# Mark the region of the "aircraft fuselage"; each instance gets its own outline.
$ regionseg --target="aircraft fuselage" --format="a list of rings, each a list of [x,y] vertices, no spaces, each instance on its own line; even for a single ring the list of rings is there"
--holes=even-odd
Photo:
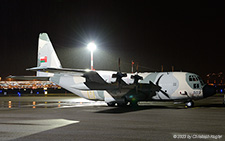
[[[127,74],[127,77],[123,77],[122,79],[127,85],[123,85],[119,88],[115,78],[112,78],[112,74],[114,74],[117,72],[109,71],[96,71],[99,75],[100,79],[102,79],[105,84],[102,84],[100,80],[97,82],[91,84],[87,82],[87,78],[80,76],[74,76],[72,77],[67,75],[61,74],[54,75],[50,80],[57,84],[74,93],[78,95],[87,99],[96,100],[100,100],[104,101],[108,103],[110,102],[123,101],[131,101],[135,99],[137,101],[160,100],[161,101],[187,101],[196,100],[213,95],[215,93],[204,93],[204,89],[205,85],[202,80],[198,75],[192,73],[184,72],[164,72],[142,73],[138,73],[139,76],[143,77],[143,80],[139,80],[138,85],[134,85],[134,80],[130,77],[134,74]],[[214,89],[210,87],[209,89]]]

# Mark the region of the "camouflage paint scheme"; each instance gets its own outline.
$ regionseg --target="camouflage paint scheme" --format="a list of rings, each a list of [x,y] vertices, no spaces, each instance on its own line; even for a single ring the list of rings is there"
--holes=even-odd
[[[97,90],[90,90],[90,88],[84,84],[86,81],[84,77],[80,76],[76,76],[65,74],[56,74],[50,78],[51,81],[57,84],[79,96],[82,97],[93,100],[102,100],[107,102],[111,102],[117,100],[126,96],[128,99],[132,97],[140,97],[138,101],[145,100],[163,100],[167,101],[169,100],[174,101],[194,99],[194,100],[203,98],[203,94],[202,90],[203,86],[200,81],[202,80],[196,80],[193,84],[199,84],[199,88],[192,88],[187,76],[191,75],[198,76],[194,74],[185,72],[158,72],[160,73],[154,72],[156,73],[137,73],[144,78],[139,83],[139,88],[141,93],[135,94],[135,91],[132,92],[133,88],[121,92],[117,91]],[[111,72],[103,71],[96,71],[108,84],[114,83],[117,79],[111,78],[112,74],[117,73],[110,71]],[[128,74],[128,76],[122,79],[128,86],[132,84],[134,80],[129,77],[134,74]],[[162,88],[159,90],[154,90],[149,83],[150,81],[156,85],[157,80],[159,80],[158,85]],[[163,92],[167,93],[169,97],[165,96]],[[145,89],[145,91],[141,92],[142,89]],[[188,96],[183,93],[187,92]],[[143,88],[146,84],[147,88]]]

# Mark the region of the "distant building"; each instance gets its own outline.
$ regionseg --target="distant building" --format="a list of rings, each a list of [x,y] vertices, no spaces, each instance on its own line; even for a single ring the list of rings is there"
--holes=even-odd
[[[220,85],[224,85],[224,76],[223,72],[218,72],[220,73],[211,73],[207,74],[207,83],[209,84]]]
[[[31,89],[46,88],[58,88],[59,86],[49,81],[0,81],[0,89]]]
[[[216,87],[217,93],[225,93],[225,83],[224,76],[223,72],[218,72],[220,73],[211,73],[207,74],[207,84],[212,85]]]

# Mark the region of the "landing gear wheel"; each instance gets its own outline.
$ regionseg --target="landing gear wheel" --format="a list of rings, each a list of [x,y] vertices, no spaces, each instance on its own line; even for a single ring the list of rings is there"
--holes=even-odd
[[[192,101],[187,102],[185,103],[186,107],[190,108],[193,107],[194,107],[194,102]]]
[[[120,107],[125,107],[127,104],[127,102],[123,102],[125,103],[117,103],[117,106]]]
[[[137,107],[138,106],[138,102],[136,101],[130,101],[130,106],[133,107]]]
[[[115,106],[115,102],[110,102],[106,104],[110,107],[114,107]]]

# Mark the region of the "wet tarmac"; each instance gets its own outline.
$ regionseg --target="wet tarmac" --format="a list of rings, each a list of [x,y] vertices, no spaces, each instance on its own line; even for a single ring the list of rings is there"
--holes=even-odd
[[[63,97],[58,96],[44,97],[0,97],[0,140],[188,140],[192,139],[199,140],[225,140],[225,108],[223,104],[223,94],[218,94],[214,96],[195,102],[195,108],[186,109],[184,104],[175,105],[171,102],[145,102],[139,103],[140,107],[109,107],[103,102],[98,102],[86,100],[75,96]]]

